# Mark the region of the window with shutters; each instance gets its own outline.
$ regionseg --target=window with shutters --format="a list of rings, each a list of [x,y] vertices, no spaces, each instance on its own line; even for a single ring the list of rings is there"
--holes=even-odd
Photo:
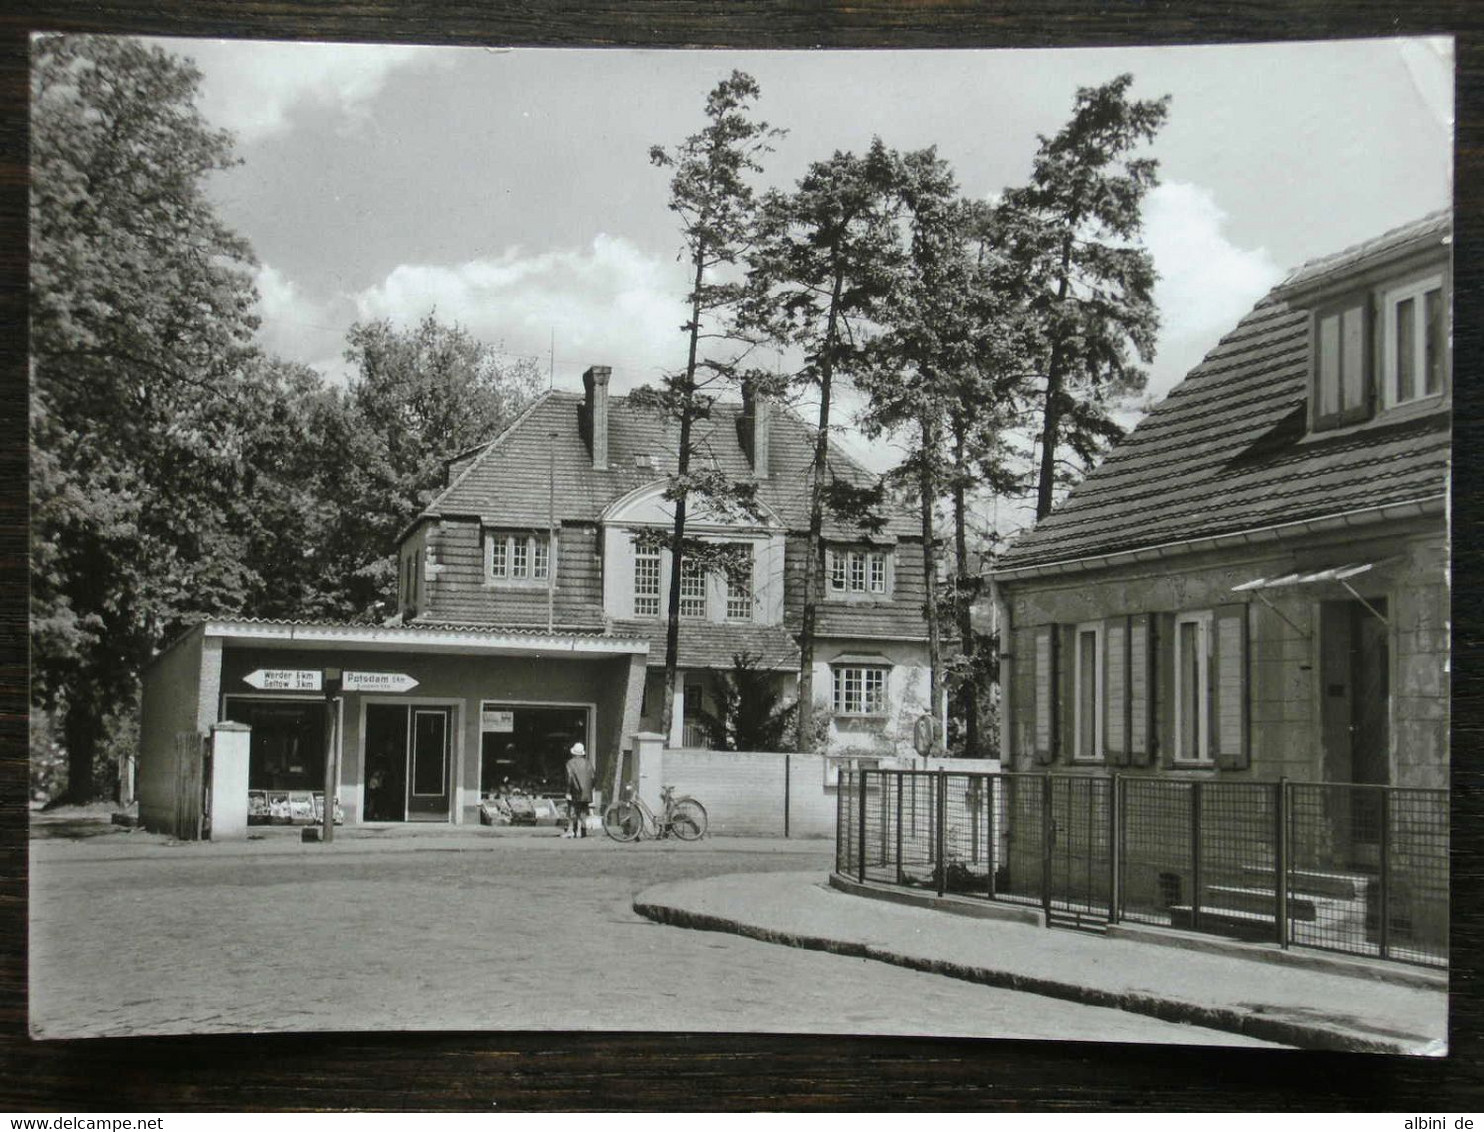
[[[1211,684],[1210,677],[1210,642],[1211,614],[1206,612],[1180,614],[1175,618],[1173,677],[1174,738],[1173,757],[1176,762],[1205,764],[1211,762],[1210,733]]]
[[[1326,299],[1312,309],[1311,353],[1312,357],[1311,428],[1320,431],[1370,420],[1397,411],[1442,401],[1450,386],[1450,303],[1446,269],[1433,270],[1389,280],[1385,284]]]
[[[1072,757],[1080,761],[1095,761],[1103,758],[1104,720],[1104,667],[1103,644],[1104,630],[1102,622],[1080,624],[1076,627],[1073,663],[1073,734]]]

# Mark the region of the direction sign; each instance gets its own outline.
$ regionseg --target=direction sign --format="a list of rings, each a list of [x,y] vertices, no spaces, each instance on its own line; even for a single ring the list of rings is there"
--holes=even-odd
[[[419,685],[419,681],[404,673],[372,672],[347,671],[343,673],[342,689],[347,692],[353,691],[368,692],[397,693],[405,692]]]
[[[254,688],[261,690],[288,691],[321,691],[321,670],[259,669],[243,677],[244,681]]]

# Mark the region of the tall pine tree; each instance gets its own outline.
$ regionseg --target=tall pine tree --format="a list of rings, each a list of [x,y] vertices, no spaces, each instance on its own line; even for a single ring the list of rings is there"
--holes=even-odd
[[[649,153],[653,165],[672,170],[669,209],[678,215],[691,281],[687,292],[686,359],[684,366],[667,374],[659,385],[642,387],[629,394],[629,403],[650,409],[678,426],[677,470],[669,479],[666,495],[675,512],[668,542],[671,566],[668,599],[662,725],[667,736],[672,725],[678,657],[681,586],[684,571],[733,568],[723,549],[686,538],[687,517],[693,498],[717,513],[755,514],[755,483],[730,479],[714,464],[707,466],[698,423],[708,417],[718,393],[735,384],[741,355],[735,345],[734,313],[742,292],[734,272],[752,237],[756,197],[748,176],[761,171],[760,161],[779,132],[752,118],[749,109],[760,93],[753,77],[736,70],[709,93],[704,107],[708,125],[671,150],[655,145]]]
[[[828,459],[837,383],[852,380],[864,362],[866,348],[903,258],[895,218],[901,202],[895,190],[895,161],[878,139],[864,158],[838,151],[830,160],[813,163],[791,193],[768,193],[759,212],[758,239],[749,258],[744,322],[782,346],[802,353],[802,365],[776,388],[817,402],[814,442],[808,474],[809,522],[803,580],[796,746],[805,749],[813,732],[813,680],[815,636],[825,568],[824,525],[826,510],[862,529],[880,524],[873,511],[881,493],[853,491],[853,483],[833,479]]]
[[[1017,267],[1023,298],[1045,341],[1044,389],[1039,412],[1040,459],[1037,483],[1037,519],[1051,513],[1060,451],[1069,446],[1085,467],[1123,432],[1108,413],[1116,398],[1142,390],[1147,377],[1130,355],[1146,365],[1152,360],[1159,317],[1151,296],[1156,277],[1151,255],[1138,244],[1143,198],[1157,182],[1157,161],[1130,156],[1137,146],[1151,141],[1167,119],[1169,98],[1130,100],[1131,75],[1124,74],[1099,87],[1078,89],[1071,119],[1053,138],[1041,137],[1029,184],[1005,193],[996,219],[1003,249]]]

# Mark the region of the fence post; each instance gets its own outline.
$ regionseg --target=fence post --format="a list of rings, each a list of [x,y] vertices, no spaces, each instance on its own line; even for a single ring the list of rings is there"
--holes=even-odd
[[[844,862],[842,855],[842,835],[844,811],[844,800],[848,786],[848,777],[837,770],[836,785],[836,839],[835,872],[839,873],[843,871]]]
[[[783,830],[783,836],[787,839],[790,835],[790,809],[791,777],[791,755],[785,752],[784,763]]]
[[[1275,783],[1275,802],[1274,806],[1276,826],[1275,851],[1275,897],[1277,942],[1285,949],[1289,946],[1288,918],[1289,914],[1289,797],[1288,780],[1285,776]]]
[[[947,771],[940,770],[936,776],[936,800],[935,804],[936,824],[934,834],[936,861],[937,895],[941,897],[945,894],[947,865],[946,858],[946,831]]]
[[[857,862],[858,880],[863,883],[866,879],[865,850],[865,841],[867,818],[867,777],[869,772],[862,767],[859,772],[860,776],[859,818],[858,858]]]
[[[897,884],[904,885],[905,879],[902,865],[903,849],[903,829],[902,825],[903,809],[904,777],[900,769],[896,774],[897,789],[896,793],[895,826],[895,857]]]
[[[1054,833],[1054,811],[1051,787],[1051,778],[1049,772],[1041,778],[1042,790],[1042,864],[1041,890],[1043,915],[1047,927],[1051,927],[1051,882]]]
[[[1001,780],[997,775],[985,775],[986,847],[987,897],[992,900],[996,899],[996,872],[999,853],[998,822],[999,808],[1003,794],[1001,787]]]
[[[1119,922],[1122,893],[1122,814],[1121,810],[1122,788],[1122,777],[1115,772],[1110,778],[1109,821],[1109,855],[1108,916],[1109,923],[1115,924]]]
[[[1202,782],[1196,781],[1191,784],[1191,841],[1192,863],[1192,899],[1191,928],[1195,931],[1200,931],[1202,893],[1201,830]]]
[[[1386,787],[1376,787],[1381,792],[1380,821],[1380,863],[1379,936],[1380,956],[1383,960],[1389,958],[1390,944],[1389,936],[1390,916],[1390,828],[1391,790]]]

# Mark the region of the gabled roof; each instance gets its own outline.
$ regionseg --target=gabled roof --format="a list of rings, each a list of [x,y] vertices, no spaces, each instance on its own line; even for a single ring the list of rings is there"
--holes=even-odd
[[[609,468],[596,471],[578,426],[582,394],[553,390],[542,395],[512,425],[474,457],[462,454],[454,459],[455,479],[426,507],[424,515],[475,515],[492,525],[545,527],[554,456],[556,519],[563,522],[597,522],[605,508],[616,499],[675,471],[678,427],[620,396],[609,399]],[[807,474],[815,432],[787,408],[774,405],[769,434],[769,477],[760,481],[759,498],[791,531],[808,528]],[[733,478],[750,478],[752,466],[738,439],[739,404],[717,403],[706,420],[696,422],[703,440],[699,466],[716,466]],[[836,478],[863,487],[878,479],[831,444],[830,469]],[[909,537],[915,529],[909,515],[890,511],[887,532]],[[858,532],[826,518],[826,532],[836,537],[858,537]]]
[[[1333,280],[1342,272],[1359,271],[1441,243],[1438,234],[1447,230],[1446,212],[1303,267],[1266,297],[1122,440],[1053,513],[1014,543],[997,565],[999,574],[1150,548],[1165,547],[1332,517],[1420,505],[1439,510],[1446,489],[1450,448],[1450,421],[1447,409],[1388,422],[1384,415],[1358,428],[1311,434],[1308,429],[1309,316],[1283,300],[1298,286]]]

